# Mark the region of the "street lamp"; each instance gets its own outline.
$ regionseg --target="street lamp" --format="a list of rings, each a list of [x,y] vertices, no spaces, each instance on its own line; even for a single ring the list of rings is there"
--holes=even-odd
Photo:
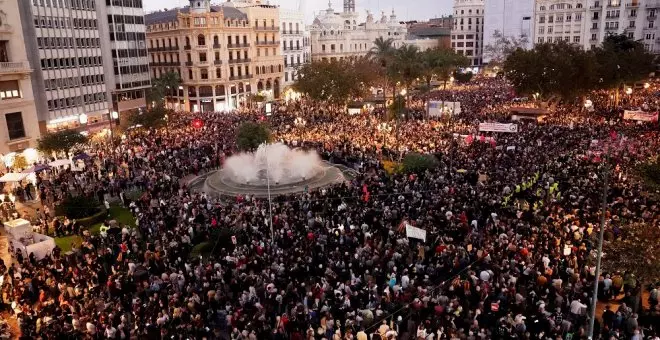
[[[644,89],[648,89],[650,86],[650,84],[649,83],[645,83],[644,85]]]
[[[634,90],[630,87],[627,87],[625,91],[626,94],[631,95],[633,91]]]
[[[87,114],[83,113],[79,115],[79,123],[82,125],[86,125],[88,122],[88,118]]]

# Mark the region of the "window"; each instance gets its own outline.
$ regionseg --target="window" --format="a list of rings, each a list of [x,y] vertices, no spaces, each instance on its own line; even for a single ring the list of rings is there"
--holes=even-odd
[[[540,28],[539,26],[538,33],[540,34],[544,34],[545,30],[545,29],[542,25]]]
[[[0,100],[19,98],[21,98],[20,88],[19,83],[16,79],[11,81],[4,81],[0,82]]]
[[[635,21],[630,21],[629,24],[629,28],[635,28]]]
[[[199,35],[198,38],[198,45],[201,46],[205,46],[205,36],[203,35]]]
[[[9,139],[12,140],[16,139],[25,138],[26,136],[21,112],[15,112],[13,113],[9,113],[5,115]]]
[[[573,38],[573,42],[576,43],[580,43],[580,36],[574,36]]]

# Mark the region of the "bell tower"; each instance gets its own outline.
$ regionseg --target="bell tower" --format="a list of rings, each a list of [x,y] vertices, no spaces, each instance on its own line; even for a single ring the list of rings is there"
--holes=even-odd
[[[190,9],[191,13],[205,13],[210,12],[210,0],[190,0]]]
[[[347,13],[354,13],[355,11],[355,0],[344,0],[344,12]]]

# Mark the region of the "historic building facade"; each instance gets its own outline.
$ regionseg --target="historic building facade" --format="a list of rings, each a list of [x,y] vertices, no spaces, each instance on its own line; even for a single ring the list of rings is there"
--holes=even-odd
[[[150,67],[152,78],[158,78],[168,72],[178,72],[182,80],[182,84],[175,92],[175,102],[171,104],[177,109],[199,112],[234,110],[247,103],[250,94],[259,93],[270,99],[279,97],[282,86],[282,77],[284,70],[280,46],[279,12],[277,7],[261,3],[257,0],[247,0],[239,2],[228,2],[220,6],[212,6],[209,0],[191,1],[188,7],[152,13],[146,15],[147,41],[150,57]]]
[[[36,141],[40,135],[37,113],[34,101],[31,80],[32,69],[29,64],[22,32],[18,6],[18,2],[24,0],[8,0],[3,2],[0,11],[0,140],[0,152],[3,156],[9,153],[22,151],[36,146]]]
[[[338,60],[349,57],[365,56],[374,46],[374,42],[377,38],[392,39],[394,47],[399,47],[406,43],[412,43],[412,41],[406,41],[407,31],[405,24],[401,24],[393,12],[389,17],[383,12],[380,19],[376,20],[371,13],[367,14],[366,22],[358,23],[359,15],[355,11],[355,0],[344,0],[344,7],[343,12],[338,13],[332,8],[332,4],[328,3],[328,8],[319,14],[308,28],[311,40],[311,56],[313,60]]]

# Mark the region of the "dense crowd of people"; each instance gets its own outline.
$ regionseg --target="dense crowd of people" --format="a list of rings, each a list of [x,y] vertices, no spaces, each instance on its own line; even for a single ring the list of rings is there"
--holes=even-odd
[[[478,131],[478,122],[503,120],[515,96],[502,80],[478,80],[470,90],[431,92],[430,98],[462,102],[462,114],[451,119],[425,119],[424,113],[414,110],[387,130],[379,128],[381,112],[351,116],[305,102],[292,103],[274,116],[265,117],[258,113],[179,113],[166,129],[131,131],[121,144],[94,147],[83,171],[60,171],[38,181],[39,196],[48,208],[69,193],[98,198],[118,197],[136,218],[135,229],[124,224],[101,236],[91,235],[72,221],[52,224],[53,211],[40,211],[42,229],[60,234],[79,233],[84,241],[69,255],[57,250],[43,260],[20,257],[6,268],[0,265],[2,301],[19,322],[24,338],[193,339],[565,339],[586,337],[595,278],[595,256],[601,216],[601,196],[605,173],[611,185],[605,219],[608,232],[619,234],[634,223],[660,226],[658,204],[639,182],[631,179],[630,170],[658,152],[657,124],[634,124],[624,120],[598,118],[599,110],[588,115],[567,105],[557,109],[546,123],[521,123],[518,134],[487,134]],[[235,131],[246,120],[267,120],[276,139],[295,147],[317,150],[323,159],[355,169],[355,175],[338,185],[273,198],[270,223],[268,201],[250,196],[217,197],[189,188],[186,179],[216,169],[236,151]],[[612,302],[596,325],[594,334],[604,339],[653,339],[659,336],[660,308],[658,286],[646,287],[623,268],[606,270],[601,275],[600,299]],[[435,155],[439,166],[416,174],[392,172],[384,167],[384,160],[398,161],[410,151]],[[426,230],[426,240],[405,237],[407,225]],[[206,242],[208,250],[193,256],[193,246]],[[194,117],[204,120],[201,128],[189,124]],[[613,171],[604,171],[608,161]]]

